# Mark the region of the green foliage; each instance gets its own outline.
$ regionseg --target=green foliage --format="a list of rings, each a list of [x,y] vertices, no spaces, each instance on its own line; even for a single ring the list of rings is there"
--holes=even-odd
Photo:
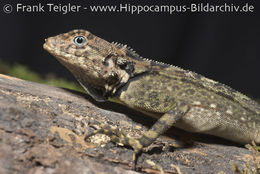
[[[65,79],[56,77],[54,74],[50,73],[45,76],[46,77],[41,77],[40,75],[35,72],[31,70],[27,67],[23,65],[17,63],[13,65],[8,64],[8,63],[1,60],[0,61],[0,73],[16,77],[22,79],[39,83],[47,84],[50,85],[60,87],[69,89],[82,92],[85,92],[79,85],[73,82],[69,81]]]
[[[42,83],[44,83],[44,79],[43,79],[36,73],[30,70],[25,66],[20,64],[15,64],[15,65],[11,67],[10,72],[9,70],[8,75],[12,76],[26,80]]]

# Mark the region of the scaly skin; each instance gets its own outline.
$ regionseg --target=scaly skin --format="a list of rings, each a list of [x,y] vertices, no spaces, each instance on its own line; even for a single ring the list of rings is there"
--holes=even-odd
[[[255,102],[244,95],[222,84],[204,77],[198,74],[173,66],[154,61],[143,59],[130,48],[121,44],[107,42],[85,30],[73,30],[73,31],[48,38],[44,44],[44,48],[53,55],[66,67],[68,68],[80,83],[93,98],[98,101],[105,101],[112,98],[115,101],[151,116],[159,119],[140,139],[135,139],[129,136],[125,133],[114,129],[107,125],[101,125],[102,129],[96,131],[92,134],[86,137],[87,138],[97,133],[103,133],[111,136],[112,140],[118,142],[132,146],[134,150],[133,160],[136,161],[136,155],[141,151],[143,147],[149,146],[157,137],[167,131],[172,125],[187,131],[215,135],[236,142],[243,144],[250,143],[253,141],[260,145],[260,105]]]

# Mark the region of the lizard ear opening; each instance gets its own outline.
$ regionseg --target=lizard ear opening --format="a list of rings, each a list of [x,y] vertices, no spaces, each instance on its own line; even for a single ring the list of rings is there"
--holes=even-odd
[[[116,64],[121,68],[119,69],[125,70],[131,77],[134,71],[134,67],[135,63],[131,61],[130,61],[123,57],[119,57],[118,59],[117,57]]]

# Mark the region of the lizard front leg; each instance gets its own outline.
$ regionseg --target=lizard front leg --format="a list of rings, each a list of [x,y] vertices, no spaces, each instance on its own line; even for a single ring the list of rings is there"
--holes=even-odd
[[[132,168],[135,170],[136,166],[137,156],[141,151],[143,148],[148,146],[154,142],[159,136],[165,132],[176,123],[176,121],[180,119],[188,110],[188,106],[185,106],[181,108],[177,108],[177,107],[170,111],[164,114],[148,131],[143,134],[141,138],[137,139],[130,136],[122,130],[117,129],[110,126],[111,125],[102,124],[100,125],[101,129],[96,130],[92,133],[86,136],[85,140],[94,135],[100,133],[108,135],[111,139],[111,141],[118,143],[122,143],[122,144],[131,146],[134,150],[133,155],[132,161],[133,159],[133,164]]]

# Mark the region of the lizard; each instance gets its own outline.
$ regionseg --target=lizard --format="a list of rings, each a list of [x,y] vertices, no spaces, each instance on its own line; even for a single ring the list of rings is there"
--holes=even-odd
[[[85,140],[91,136],[100,133],[110,136],[112,141],[133,147],[133,169],[135,169],[137,157],[141,152],[144,147],[148,147],[161,135],[173,126],[189,132],[194,132],[216,136],[242,144],[254,142],[260,145],[260,105],[256,102],[239,92],[228,86],[205,77],[194,72],[171,65],[143,58],[127,45],[113,42],[108,42],[86,30],[78,29],[45,39],[43,47],[71,72],[91,97],[100,102],[111,100],[146,114],[147,115],[158,119],[152,127],[139,138],[132,137],[123,131],[113,128],[109,125],[100,125],[101,128],[86,136]]]

